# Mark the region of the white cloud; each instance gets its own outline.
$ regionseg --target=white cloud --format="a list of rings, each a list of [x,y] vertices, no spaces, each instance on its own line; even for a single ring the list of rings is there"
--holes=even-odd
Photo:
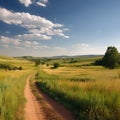
[[[24,41],[23,44],[25,47],[32,47],[33,46],[34,47],[38,45],[39,45],[39,43],[35,41]]]
[[[23,4],[27,7],[31,4],[32,4],[32,0],[19,0],[19,2]]]
[[[3,48],[8,48],[9,46],[5,44],[0,44],[0,46],[5,47]]]
[[[29,33],[28,34],[24,34],[17,37],[21,37],[22,40],[22,37],[28,40],[29,39],[39,39],[48,40],[52,38],[52,36],[57,36],[65,38],[69,38],[69,36],[66,36],[63,32],[68,28],[64,28],[64,26],[62,24],[54,23],[49,20],[46,19],[46,18],[34,15],[30,15],[32,14],[21,12],[23,13],[17,12],[12,12],[4,8],[0,8],[0,21],[2,21],[8,24],[13,24],[18,25],[28,30]]]
[[[65,38],[69,38],[69,36],[66,36],[63,32],[63,30],[59,29],[53,29],[49,28],[45,27],[47,28],[42,27],[41,29],[31,29],[28,31],[32,34],[46,34],[46,37],[51,39],[50,36],[56,35],[57,36]]]
[[[0,36],[0,42],[1,46],[5,47],[9,47],[11,45],[14,47],[18,48],[22,48],[29,47],[33,48],[37,47],[38,49],[38,45],[40,48],[40,43],[39,43],[36,41],[32,41],[22,40],[14,38],[7,37],[3,36]]]
[[[64,28],[63,31],[69,31],[69,29],[68,28]]]
[[[43,40],[50,40],[51,38],[51,36],[44,35],[40,34],[25,34],[21,35],[18,35],[15,37],[23,40],[38,40],[42,39]]]
[[[48,0],[39,0],[39,1],[35,3],[38,5],[43,7],[47,7],[46,6],[48,2]]]
[[[37,2],[37,5],[44,7],[46,7],[46,4],[39,2]]]
[[[48,0],[33,0],[35,1],[31,0],[18,0],[20,3],[25,5],[25,7],[29,7],[29,5],[34,4],[36,4],[42,7],[46,7],[48,2]]]
[[[7,46],[11,44],[12,45],[18,46],[21,45],[21,40],[17,39],[9,38],[4,36],[0,36],[0,43],[4,44],[3,45],[3,46]]]
[[[35,41],[31,42],[35,45],[38,45],[39,43]]]

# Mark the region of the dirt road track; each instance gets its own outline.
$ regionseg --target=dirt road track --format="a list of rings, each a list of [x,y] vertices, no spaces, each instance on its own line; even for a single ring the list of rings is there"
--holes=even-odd
[[[67,109],[62,105],[59,103],[55,101],[49,97],[39,89],[39,93],[41,94],[43,98],[46,103],[47,104],[48,104],[55,113],[59,116],[59,120],[75,120],[74,116],[73,116],[72,112]]]
[[[40,102],[37,100],[36,99],[31,90],[29,83],[30,76],[27,78],[25,90],[24,92],[26,100],[25,111],[25,120],[75,120],[71,112],[68,110],[62,105],[56,102],[50,98],[40,90],[38,91],[40,95],[41,97],[42,95],[42,101],[44,102]],[[52,114],[52,116],[57,116],[52,118],[53,119],[49,118],[49,112],[53,113]],[[44,111],[42,103],[46,105],[43,106],[47,106],[48,110],[45,108],[46,111]]]
[[[25,107],[25,120],[45,120],[45,118],[43,117],[45,117],[43,112],[42,109],[40,109],[41,106],[40,105],[38,101],[37,101],[30,88],[29,82],[30,76],[27,78],[25,90],[24,92],[26,100],[27,101]]]

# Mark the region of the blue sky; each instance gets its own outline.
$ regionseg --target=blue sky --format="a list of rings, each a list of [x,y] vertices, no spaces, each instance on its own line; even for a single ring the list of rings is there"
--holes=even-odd
[[[120,51],[120,0],[11,0],[13,1],[7,0],[0,0],[0,55],[19,56],[25,55],[38,56],[45,56],[68,55],[74,55],[95,54],[104,54],[108,46],[115,46]]]

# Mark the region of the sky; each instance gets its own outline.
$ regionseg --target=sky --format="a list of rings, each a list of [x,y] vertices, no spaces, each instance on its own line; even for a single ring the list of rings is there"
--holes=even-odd
[[[120,0],[0,0],[0,55],[17,56],[37,56],[44,57],[48,56],[71,55],[79,55],[104,54],[108,46],[115,46],[120,52]]]

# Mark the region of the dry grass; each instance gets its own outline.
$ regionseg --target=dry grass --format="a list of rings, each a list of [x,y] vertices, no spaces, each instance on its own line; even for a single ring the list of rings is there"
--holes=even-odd
[[[92,66],[72,67],[61,67],[57,69],[52,69],[45,67],[42,66],[41,69],[45,72],[40,71],[40,78],[38,75],[38,79],[40,87],[46,92],[51,95],[54,99],[59,100],[63,103],[68,107],[72,109],[78,117],[78,119],[87,120],[120,120],[120,93],[119,95],[120,89],[120,74],[119,69],[112,70],[103,68],[103,67]],[[54,78],[54,76],[58,76],[58,78]]]
[[[0,69],[0,120],[23,120],[24,109],[23,111],[23,109],[25,101],[24,94],[24,88],[26,81],[27,76],[32,72],[33,67],[33,63],[26,61],[18,60],[13,58],[5,57],[0,57],[0,63],[3,64],[1,63],[17,66],[22,66],[23,68],[23,70],[15,70],[7,71],[3,69]]]

